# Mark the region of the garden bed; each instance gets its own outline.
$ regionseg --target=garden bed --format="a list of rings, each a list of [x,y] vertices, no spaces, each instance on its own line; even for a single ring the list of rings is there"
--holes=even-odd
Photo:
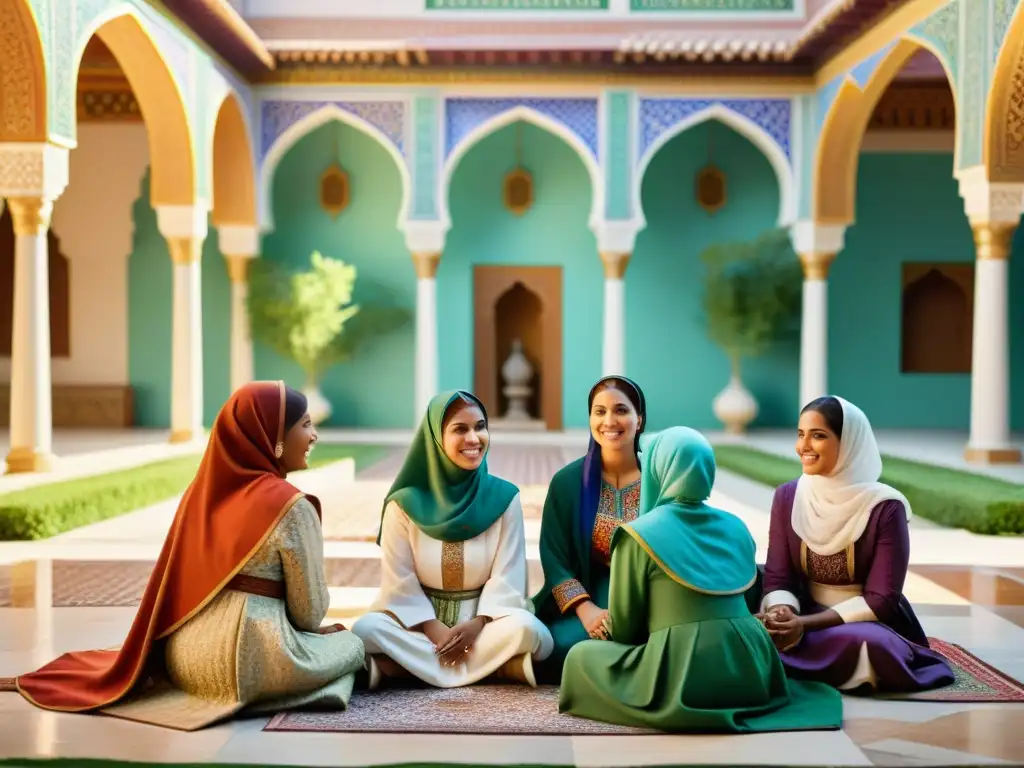
[[[0,541],[21,541],[45,539],[80,527],[116,517],[172,498],[184,492],[195,475],[201,456],[195,454],[108,473],[37,486],[0,495]],[[320,444],[311,456],[311,470],[345,459],[353,459],[358,469],[378,460],[385,452],[377,446],[358,445]]]
[[[945,526],[963,528],[974,533],[992,535],[1012,535],[1024,533],[1024,486],[996,478],[885,455],[881,480],[899,490],[907,497],[915,514]],[[715,449],[717,465],[725,470],[774,487],[796,479],[802,473],[798,460],[746,446],[734,445],[716,445]]]

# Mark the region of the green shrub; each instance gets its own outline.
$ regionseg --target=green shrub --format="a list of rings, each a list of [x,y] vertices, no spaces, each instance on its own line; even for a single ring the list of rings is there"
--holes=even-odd
[[[884,466],[881,480],[901,491],[907,498],[915,514],[945,526],[963,528],[974,533],[990,535],[1010,535],[1024,533],[1024,486],[991,477],[890,456],[883,456]],[[802,468],[797,460],[740,445],[717,445],[715,449],[718,467],[772,486],[777,486],[799,477]]]
[[[0,495],[0,541],[19,541],[45,539],[84,526],[110,519],[175,497],[184,493],[195,474],[202,456],[191,455],[104,474],[33,487]],[[311,468],[317,468],[347,458],[354,458],[357,470],[380,458],[385,451],[378,446],[362,445],[320,444],[311,456]]]

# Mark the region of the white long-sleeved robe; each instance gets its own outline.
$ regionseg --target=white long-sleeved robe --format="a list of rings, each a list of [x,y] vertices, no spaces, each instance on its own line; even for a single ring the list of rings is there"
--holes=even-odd
[[[395,502],[390,503],[384,516],[381,539],[382,557],[382,582],[380,592],[370,611],[357,621],[351,630],[362,639],[368,656],[384,654],[417,678],[437,687],[455,687],[471,684],[493,674],[508,660],[529,652],[537,662],[549,656],[554,646],[549,630],[532,614],[532,605],[527,596],[527,571],[522,507],[518,494],[503,514],[491,527],[476,537],[462,542],[446,543],[425,535]],[[471,651],[455,667],[442,667],[426,634],[408,629],[438,617],[434,606],[425,589],[451,592],[480,590],[479,596],[461,601],[458,611],[458,624],[482,614],[492,619],[481,631]]]

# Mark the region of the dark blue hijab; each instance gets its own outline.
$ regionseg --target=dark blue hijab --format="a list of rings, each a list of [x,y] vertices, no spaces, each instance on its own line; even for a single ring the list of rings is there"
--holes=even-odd
[[[580,532],[585,542],[591,539],[601,494],[602,484],[601,448],[591,434],[587,453],[584,461],[581,494],[580,521]],[[610,384],[627,396],[637,413],[640,420],[634,443],[634,451],[639,460],[639,445],[640,437],[646,426],[646,402],[643,392],[635,382],[623,376],[614,375],[602,378],[591,389],[588,398],[588,418],[593,405],[593,401],[602,385]]]

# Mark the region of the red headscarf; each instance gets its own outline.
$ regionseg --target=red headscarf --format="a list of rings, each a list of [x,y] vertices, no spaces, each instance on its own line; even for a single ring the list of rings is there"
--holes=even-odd
[[[285,385],[281,382],[255,382],[241,387],[230,398],[217,416],[198,473],[183,497],[124,644],[119,651],[98,650],[67,653],[37,671],[17,678],[17,689],[29,701],[48,710],[83,711],[107,707],[127,695],[142,678],[153,643],[170,635],[209,604],[257,551],[301,493],[287,481],[274,447],[285,439]],[[319,500],[308,497],[319,512]]]

